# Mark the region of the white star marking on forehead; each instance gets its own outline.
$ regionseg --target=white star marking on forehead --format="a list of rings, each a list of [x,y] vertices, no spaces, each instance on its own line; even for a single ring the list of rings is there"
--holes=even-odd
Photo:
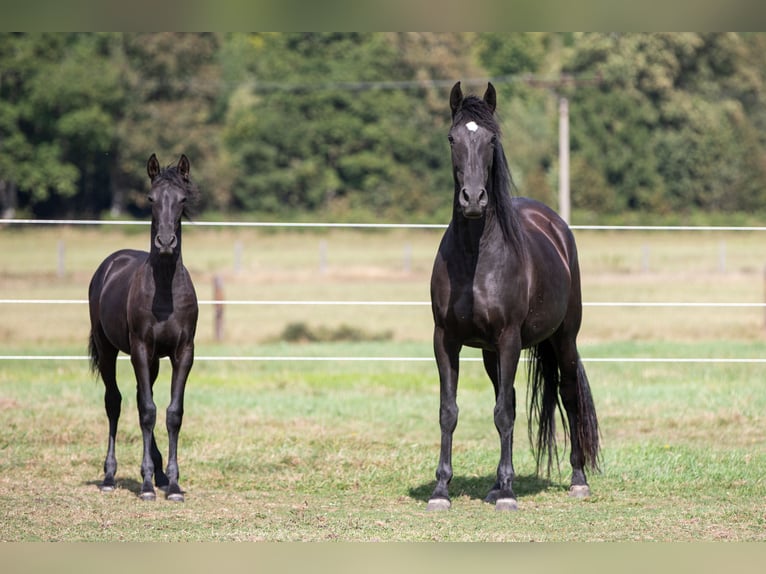
[[[473,132],[477,131],[479,126],[473,121],[471,121],[464,125],[469,131]]]

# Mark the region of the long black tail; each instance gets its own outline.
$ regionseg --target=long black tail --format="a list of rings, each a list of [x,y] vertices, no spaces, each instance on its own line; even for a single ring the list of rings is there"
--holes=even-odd
[[[582,362],[578,356],[577,396],[578,400],[579,423],[577,428],[579,441],[582,446],[585,459],[585,466],[594,471],[599,471],[601,458],[600,447],[600,434],[596,411],[591,392],[589,382]]]
[[[558,409],[565,439],[569,438],[569,429],[559,395],[560,374],[554,350],[550,344],[546,341],[530,349],[528,367],[528,395],[529,401],[528,434],[535,453],[538,475],[544,467],[549,477],[554,464],[560,472],[556,432],[556,410]],[[578,441],[582,448],[585,460],[585,466],[593,470],[599,470],[600,451],[598,422],[588,380],[582,362],[578,359],[577,382],[578,418],[576,428]]]

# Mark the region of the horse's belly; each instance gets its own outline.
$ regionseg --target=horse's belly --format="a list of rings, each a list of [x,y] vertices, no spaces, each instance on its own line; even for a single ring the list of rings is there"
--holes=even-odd
[[[527,347],[535,345],[547,339],[551,336],[558,330],[562,323],[566,314],[566,304],[551,302],[550,304],[544,305],[537,305],[531,306],[528,314],[521,327],[522,346]]]

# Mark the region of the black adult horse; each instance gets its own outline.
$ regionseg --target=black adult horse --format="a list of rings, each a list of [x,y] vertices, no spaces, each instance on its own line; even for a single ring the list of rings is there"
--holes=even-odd
[[[193,362],[198,306],[193,284],[181,258],[181,216],[186,214],[187,200],[194,198],[195,190],[189,178],[190,163],[184,154],[176,166],[162,169],[153,153],[146,167],[152,186],[148,198],[152,206],[150,251],[120,250],[107,257],[96,270],[89,287],[91,329],[89,349],[92,369],[99,372],[105,386],[105,407],[109,422],[108,448],[104,465],[105,476],[100,488],[104,491],[114,490],[116,468],[115,441],[122,399],[116,381],[116,360],[119,350],[130,355],[137,383],[137,401],[140,425],[143,437],[142,484],[140,497],[148,501],[156,498],[152,477],[159,488],[167,488],[168,500],[183,501],[184,495],[178,483],[177,444],[182,421],[185,384]],[[158,374],[160,357],[169,356],[172,365],[171,400],[165,415],[169,442],[167,474],[162,471],[162,458],[154,437],[156,407],[153,398],[153,386]]]
[[[518,507],[512,485],[514,474],[512,456],[516,401],[514,380],[522,348],[530,348],[530,441],[533,435],[534,417],[538,422],[536,443],[538,472],[546,451],[548,473],[556,455],[555,410],[563,404],[569,424],[572,473],[570,495],[582,497],[590,494],[583,467],[597,468],[599,456],[599,433],[595,409],[586,375],[575,344],[581,321],[581,294],[578,259],[574,239],[566,223],[545,205],[527,198],[511,198],[509,166],[499,139],[500,129],[494,117],[497,93],[490,82],[483,97],[463,96],[459,81],[451,90],[452,125],[449,133],[454,177],[454,205],[452,219],[440,243],[432,274],[431,295],[434,320],[434,349],[440,380],[440,409],[441,447],[436,486],[427,506],[432,510],[450,508],[448,485],[453,475],[451,456],[453,435],[459,413],[456,401],[460,352],[463,345],[482,348],[484,366],[493,384],[496,398],[494,421],[500,437],[501,448],[496,483],[486,498],[502,511]]]

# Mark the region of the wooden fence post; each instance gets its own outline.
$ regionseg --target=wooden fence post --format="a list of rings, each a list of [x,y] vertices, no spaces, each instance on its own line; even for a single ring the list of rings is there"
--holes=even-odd
[[[222,302],[224,302],[223,281],[220,275],[216,274],[213,278],[213,298],[216,302],[214,306],[214,337],[217,342],[222,341],[224,336],[224,306]]]

